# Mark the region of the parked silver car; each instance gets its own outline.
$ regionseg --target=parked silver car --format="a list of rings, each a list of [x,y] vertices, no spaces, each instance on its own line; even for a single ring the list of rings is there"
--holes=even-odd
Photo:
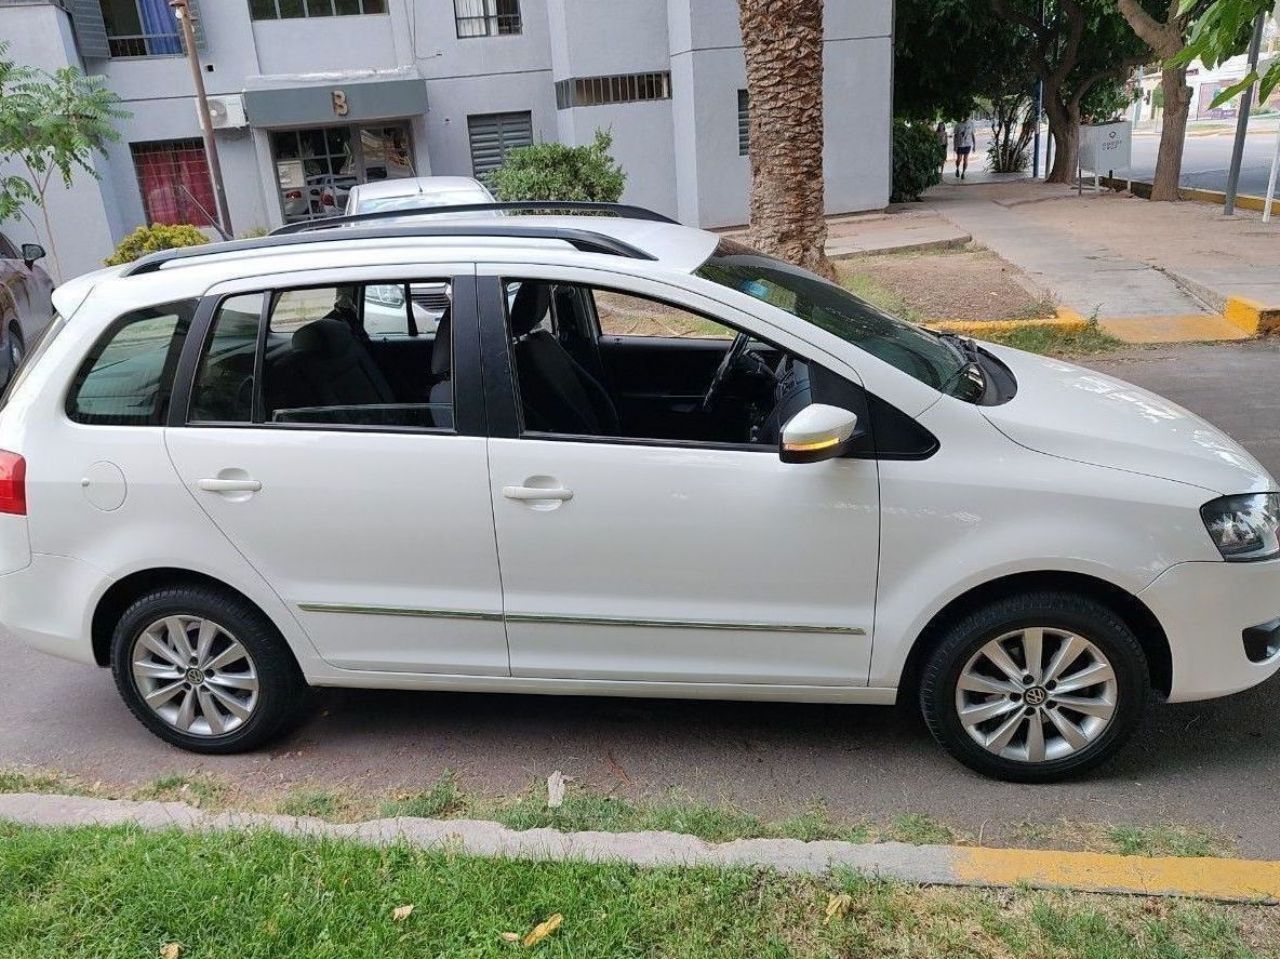
[[[51,296],[53,285],[47,272],[35,264],[46,256],[44,248],[36,243],[25,243],[18,247],[0,233],[0,346],[0,386],[5,386],[26,355],[28,345],[33,343],[49,324],[52,317]]]

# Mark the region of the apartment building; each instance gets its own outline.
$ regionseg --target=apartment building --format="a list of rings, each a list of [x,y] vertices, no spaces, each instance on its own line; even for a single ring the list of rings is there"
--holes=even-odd
[[[538,141],[589,143],[599,127],[613,132],[615,156],[628,175],[625,199],[709,228],[739,224],[748,219],[749,151],[770,146],[748,142],[749,104],[736,0],[198,0],[191,0],[234,231],[242,233],[336,212],[354,182],[430,173],[485,176],[512,148]],[[132,116],[119,123],[121,138],[98,163],[99,180],[86,176],[51,198],[50,208],[66,275],[94,268],[120,237],[142,222],[207,224],[215,208],[181,34],[166,0],[0,0],[0,32],[17,61],[50,69],[72,64],[104,77]],[[825,25],[826,196],[829,213],[883,208],[890,192],[892,0],[828,0]],[[15,240],[27,239],[22,224],[3,227]]]

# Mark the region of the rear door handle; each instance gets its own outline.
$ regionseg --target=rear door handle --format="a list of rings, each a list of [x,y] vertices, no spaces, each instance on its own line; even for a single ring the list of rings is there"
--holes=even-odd
[[[550,500],[567,501],[572,499],[574,494],[571,490],[564,488],[543,488],[519,486],[503,486],[503,496],[509,499],[519,501],[529,501]]]
[[[252,479],[203,478],[198,480],[197,485],[200,490],[204,491],[221,493],[234,492],[257,492],[261,490],[262,483]]]

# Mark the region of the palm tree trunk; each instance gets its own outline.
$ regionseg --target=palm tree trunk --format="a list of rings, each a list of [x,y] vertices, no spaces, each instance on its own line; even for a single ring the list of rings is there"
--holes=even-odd
[[[823,148],[823,0],[740,0],[740,25],[746,61],[750,110],[750,158],[752,178],[750,204],[750,240],[758,249],[833,279],[835,270],[825,253],[827,230],[824,214]]]
[[[1150,199],[1154,201],[1171,201],[1179,199],[1179,188],[1185,138],[1192,92],[1186,83],[1186,66],[1166,66],[1162,71],[1161,83],[1164,99],[1163,126],[1159,146],[1154,179]]]

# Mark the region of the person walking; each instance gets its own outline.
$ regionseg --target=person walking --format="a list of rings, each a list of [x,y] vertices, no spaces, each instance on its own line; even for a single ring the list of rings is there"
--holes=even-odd
[[[971,119],[967,116],[956,124],[953,136],[953,140],[956,156],[955,176],[963,180],[967,172],[970,153],[976,148],[976,129]]]
[[[940,120],[937,125],[935,131],[935,135],[941,148],[940,168],[939,170],[940,176],[945,174],[949,140],[945,121]]]

